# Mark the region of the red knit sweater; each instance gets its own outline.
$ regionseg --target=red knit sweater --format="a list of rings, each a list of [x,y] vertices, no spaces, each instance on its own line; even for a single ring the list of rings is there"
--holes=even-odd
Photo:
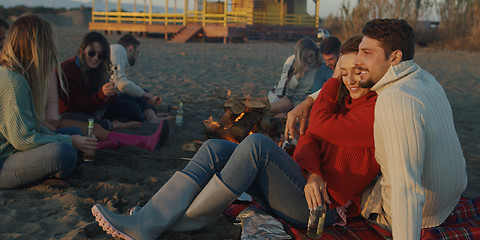
[[[337,79],[331,78],[324,85],[311,111],[308,128],[305,134],[300,137],[294,153],[294,158],[303,170],[323,176],[323,180],[327,182],[327,189],[332,203],[329,208],[344,206],[350,199],[354,202],[347,212],[347,216],[352,217],[360,214],[361,193],[381,171],[374,157],[374,149],[373,128],[375,103],[377,96],[374,91],[359,99],[352,99],[349,95],[345,101],[345,108],[339,107],[336,102],[340,83]]]
[[[105,102],[105,101],[112,102],[116,100],[117,95],[107,98],[101,89],[94,89],[92,77],[89,75],[87,82],[84,78],[80,68],[75,61],[76,57],[68,59],[61,63],[62,70],[64,74],[68,92],[68,96],[59,88],[59,113],[68,112],[82,112],[91,114],[101,109]]]

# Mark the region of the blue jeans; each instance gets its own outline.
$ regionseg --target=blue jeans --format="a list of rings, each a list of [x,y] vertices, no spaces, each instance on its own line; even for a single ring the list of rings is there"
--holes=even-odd
[[[112,103],[108,104],[106,109],[105,116],[110,119],[121,119],[131,121],[138,121],[142,122],[146,120],[144,113],[145,109],[151,109],[155,111],[153,105],[149,105],[143,97],[133,97],[129,95],[124,93],[120,93],[115,103],[111,104]]]
[[[77,161],[77,153],[71,144],[63,142],[57,142],[55,143],[46,144],[30,150],[17,152],[4,159],[0,159],[0,188],[13,188],[39,181],[51,177],[63,178],[69,175],[75,168]]]
[[[237,195],[247,192],[264,207],[293,226],[299,228],[306,228],[309,215],[309,211],[304,192],[306,180],[298,164],[283,150],[268,138],[260,134],[252,134],[238,144],[223,140],[213,139],[205,142],[189,163],[182,171],[191,177],[203,188],[216,172],[226,186]],[[338,220],[338,213],[334,210],[327,210],[325,226],[330,226]]]
[[[60,128],[54,131],[53,132],[57,134],[76,135],[80,135],[83,136],[83,134],[80,128],[78,127],[73,126],[71,127]]]

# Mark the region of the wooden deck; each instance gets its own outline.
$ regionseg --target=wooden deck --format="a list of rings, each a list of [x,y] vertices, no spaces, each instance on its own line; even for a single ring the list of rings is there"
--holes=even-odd
[[[89,22],[89,31],[105,31],[109,32],[113,31],[126,32],[151,33],[176,33],[185,27],[182,25],[172,25],[150,24],[140,24],[120,23],[116,23],[94,22]]]
[[[107,33],[114,32],[134,32],[146,34],[153,33],[165,34],[165,39],[175,42],[186,42],[190,40],[200,33],[207,38],[224,38],[224,43],[229,39],[238,38],[242,39],[263,40],[297,40],[306,36],[314,38],[316,33],[315,28],[311,27],[299,27],[251,25],[237,24],[229,24],[225,26],[222,24],[206,24],[202,27],[199,23],[188,23],[186,26],[182,25],[144,24],[122,23],[114,23],[90,22],[89,27],[90,31],[106,31]]]

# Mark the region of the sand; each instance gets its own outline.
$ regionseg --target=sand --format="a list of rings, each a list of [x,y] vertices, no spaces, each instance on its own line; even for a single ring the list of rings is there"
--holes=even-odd
[[[98,226],[89,210],[96,203],[102,203],[117,213],[126,214],[131,206],[145,204],[156,191],[178,170],[183,169],[195,152],[182,151],[182,144],[207,140],[202,121],[211,116],[218,119],[223,112],[222,106],[228,89],[236,96],[262,97],[278,81],[283,62],[294,50],[294,42],[250,42],[237,44],[199,43],[175,44],[156,38],[137,37],[141,41],[140,56],[137,65],[127,69],[129,77],[140,85],[163,98],[163,105],[158,108],[164,110],[177,105],[181,96],[185,106],[184,126],[178,127],[170,123],[170,135],[164,146],[157,149],[152,153],[132,147],[97,152],[95,164],[80,164],[68,180],[71,186],[64,189],[53,188],[47,185],[34,185],[12,190],[0,190],[0,239],[112,239]],[[455,123],[467,163],[469,183],[464,195],[469,198],[480,196],[480,107],[480,70],[477,65],[480,53],[426,49],[418,48],[415,61],[435,76],[445,89],[453,110]],[[194,233],[167,233],[158,239],[237,239],[242,228],[227,221],[225,217],[220,217],[203,229]],[[74,55],[87,28],[80,26],[56,26],[55,30],[57,34],[60,59],[64,60]],[[156,127],[146,124],[142,128],[125,131],[138,134],[148,134],[154,132]],[[115,42],[120,36],[116,34],[107,37],[111,43]]]

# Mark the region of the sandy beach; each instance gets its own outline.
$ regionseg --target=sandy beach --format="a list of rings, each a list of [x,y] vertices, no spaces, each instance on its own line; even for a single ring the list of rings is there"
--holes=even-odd
[[[217,120],[223,113],[223,105],[228,90],[236,97],[262,97],[279,79],[283,62],[294,50],[295,42],[252,42],[228,44],[212,43],[169,43],[160,38],[137,37],[141,43],[139,60],[136,65],[127,69],[128,76],[141,86],[162,97],[164,103],[157,108],[174,114],[173,108],[182,98],[185,110],[183,126],[177,127],[174,122],[170,122],[170,134],[164,146],[156,149],[153,153],[132,147],[126,147],[115,150],[97,151],[96,160],[93,164],[80,163],[68,181],[72,185],[64,189],[52,188],[46,185],[35,185],[13,190],[0,190],[0,239],[111,239],[95,222],[89,209],[96,203],[104,204],[112,211],[126,215],[131,207],[137,205],[143,206],[158,189],[178,170],[182,169],[195,152],[181,150],[183,144],[206,140],[203,121],[211,116]],[[453,110],[455,124],[467,163],[468,187],[463,196],[471,198],[480,196],[480,69],[477,65],[480,58],[480,53],[417,48],[415,60],[421,67],[433,74],[444,88],[449,99]],[[239,239],[241,228],[231,223],[224,217],[220,217],[203,229],[194,233],[167,233],[158,239]],[[89,30],[85,27],[56,26],[58,52],[62,61],[75,55],[83,35]],[[155,126],[146,124],[138,129],[131,129],[123,132],[145,135],[155,131]],[[121,35],[115,34],[107,36],[110,43],[115,43]]]

